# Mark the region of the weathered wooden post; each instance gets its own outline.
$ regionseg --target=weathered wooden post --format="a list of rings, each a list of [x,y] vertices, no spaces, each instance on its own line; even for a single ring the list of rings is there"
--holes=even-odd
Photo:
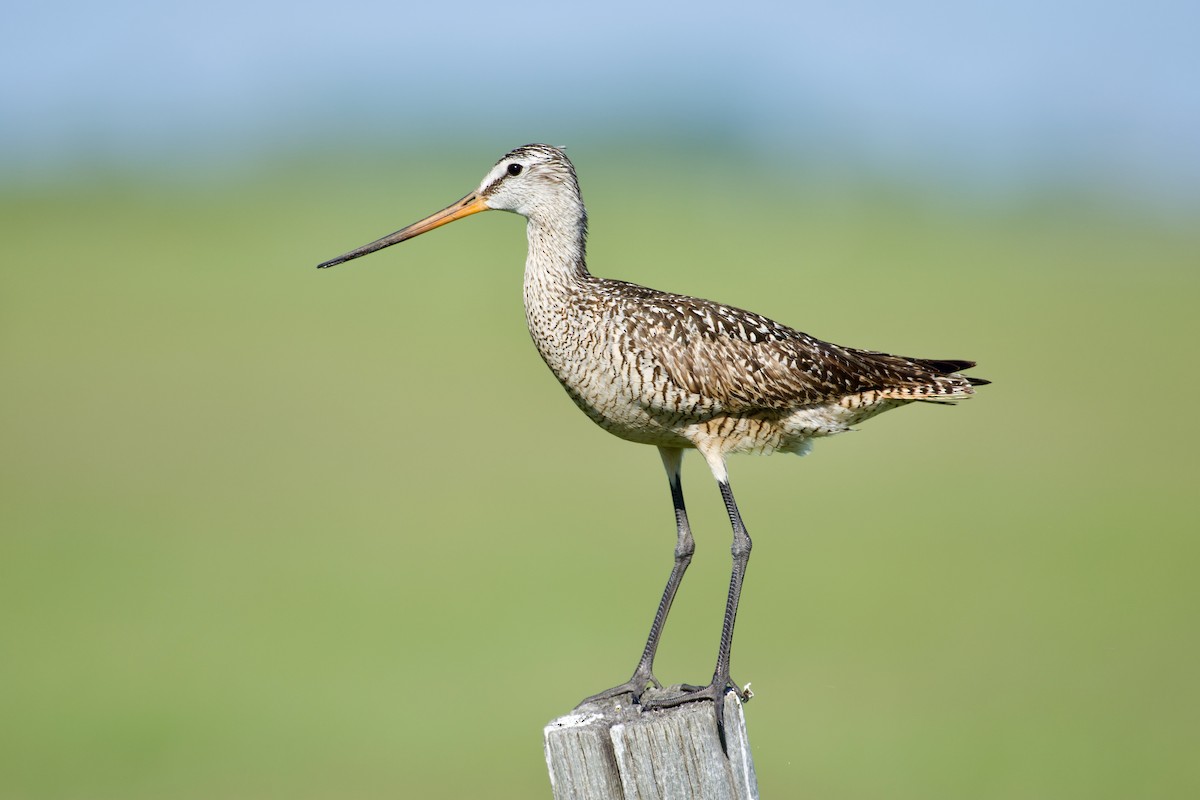
[[[544,730],[545,753],[555,800],[758,800],[758,791],[741,699],[731,691],[724,696],[724,721],[728,756],[722,749],[712,703],[703,700],[670,708],[645,710],[627,703],[627,696],[598,703],[588,704],[550,722]],[[678,694],[679,688],[647,691],[647,696]]]

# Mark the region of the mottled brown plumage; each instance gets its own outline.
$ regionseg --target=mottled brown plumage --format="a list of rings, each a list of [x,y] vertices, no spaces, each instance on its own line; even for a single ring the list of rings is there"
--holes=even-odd
[[[919,400],[948,400],[972,395],[975,380],[956,374],[971,362],[915,359],[833,345],[753,313],[693,297],[664,293],[626,282],[595,278],[582,273],[570,289],[572,302],[561,309],[572,309],[585,323],[563,340],[561,327],[530,322],[536,344],[571,395],[600,425],[629,440],[684,447],[700,445],[693,426],[730,418],[753,417],[764,422],[756,443],[722,443],[722,452],[803,450],[809,438],[837,433],[888,408]],[[571,368],[580,357],[605,380],[588,381]],[[526,300],[534,305],[545,302],[537,297]],[[634,425],[624,424],[632,414]]]
[[[967,397],[987,381],[959,374],[974,362],[910,358],[834,345],[750,312],[709,301],[590,275],[585,258],[587,219],[574,167],[560,149],[537,143],[514,149],[497,162],[475,192],[426,219],[323,264],[328,267],[405,240],[463,216],[490,209],[513,211],[526,217],[529,248],[524,277],[524,300],[529,330],[539,353],[577,405],[597,424],[623,439],[658,446],[668,474],[678,524],[675,564],[632,679],[588,700],[598,700],[629,692],[636,703],[647,685],[659,685],[651,670],[663,624],[694,548],[679,481],[682,451],[693,448],[702,453],[719,484],[734,529],[733,570],[713,681],[661,706],[697,699],[719,700],[730,687],[729,656],[740,591],[751,544],[730,490],[724,458],[731,453],[807,452],[814,438],[829,436],[891,408],[917,401],[946,402]]]

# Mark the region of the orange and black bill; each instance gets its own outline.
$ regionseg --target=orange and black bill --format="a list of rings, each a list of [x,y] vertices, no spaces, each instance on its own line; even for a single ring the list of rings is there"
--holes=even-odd
[[[333,259],[317,264],[318,268],[327,268],[374,252],[409,239],[461,218],[490,209],[481,195],[473,192],[448,207],[402,229],[370,243],[357,248]]]

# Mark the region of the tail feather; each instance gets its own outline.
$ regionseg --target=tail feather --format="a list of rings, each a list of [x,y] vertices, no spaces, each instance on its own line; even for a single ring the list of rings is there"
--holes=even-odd
[[[988,385],[992,382],[986,379],[958,374],[962,371],[976,366],[976,362],[967,360],[951,359],[909,359],[915,363],[941,376],[952,376],[962,378],[971,386],[981,386]]]
[[[974,393],[974,387],[990,384],[988,380],[959,374],[964,370],[976,366],[974,361],[955,359],[900,358],[916,368],[918,373],[910,378],[913,382],[905,385],[889,387],[884,394],[893,398],[936,403],[953,404],[955,400],[967,398]]]
[[[882,400],[952,404],[957,400],[966,399],[975,393],[974,387],[988,385],[990,381],[961,374],[961,371],[974,367],[976,362],[959,359],[928,359],[894,355],[875,351],[854,350],[853,353],[866,359],[867,363],[883,367],[875,373],[880,382],[866,387],[841,401],[850,408],[870,404]],[[872,369],[868,366],[861,371],[869,374]]]
[[[950,374],[962,371],[970,368],[976,366],[976,362],[967,360],[951,359],[932,359],[912,358],[908,360],[938,374]]]

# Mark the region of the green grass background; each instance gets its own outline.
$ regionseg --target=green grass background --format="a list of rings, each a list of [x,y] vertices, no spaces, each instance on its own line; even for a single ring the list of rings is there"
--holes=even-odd
[[[522,220],[485,214],[352,264],[319,273],[312,265],[434,211],[472,188],[500,151],[467,148],[431,155],[310,159],[192,182],[104,175],[0,192],[5,261],[0,277],[0,796],[7,798],[188,798],[549,797],[540,740],[543,723],[631,672],[670,563],[674,537],[669,496],[656,453],[607,436],[576,411],[530,346],[521,308]],[[969,404],[901,409],[817,446],[811,457],[734,458],[732,481],[755,543],[734,651],[734,675],[757,692],[747,714],[763,797],[880,798],[1182,798],[1200,795],[1196,424],[1200,225],[1107,207],[1080,191],[967,203],[953,193],[769,172],[740,160],[696,153],[640,160],[598,148],[574,153],[592,217],[592,271],[752,308],[828,340],[911,355],[976,359],[993,383]],[[710,676],[727,580],[729,531],[712,478],[693,454],[683,474],[699,550],[664,639],[657,673],[666,681],[700,681]]]

